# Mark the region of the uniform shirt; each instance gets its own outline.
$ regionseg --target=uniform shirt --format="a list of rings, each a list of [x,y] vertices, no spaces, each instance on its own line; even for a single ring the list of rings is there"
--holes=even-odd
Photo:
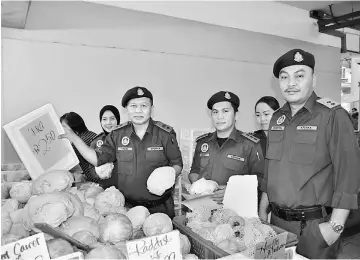
[[[357,194],[359,190],[360,162],[360,152],[355,141],[354,133],[348,113],[338,104],[327,99],[318,100],[317,94],[313,93],[305,104],[292,118],[290,107],[288,103],[274,113],[269,126],[268,143],[265,166],[265,175],[262,190],[267,192],[270,202],[285,207],[294,208],[319,205],[330,206],[334,208],[351,209],[358,209]]]
[[[87,180],[98,183],[105,189],[111,186],[116,186],[114,187],[118,188],[117,167],[117,161],[114,162],[114,167],[111,174],[111,177],[107,179],[100,179],[95,170],[95,167],[91,164],[89,164],[89,169],[90,175]],[[102,133],[101,133],[95,137],[95,139],[91,142],[90,147],[94,149],[99,148],[102,146],[106,138],[106,136],[103,131]]]
[[[89,168],[89,164],[87,160],[82,156],[75,146],[72,145],[75,153],[77,156],[79,160],[79,164],[84,174],[86,179],[91,178],[91,176]],[[96,137],[96,133],[92,132],[93,131],[86,130],[86,131],[80,134],[79,137],[89,146],[94,138]]]
[[[253,135],[254,136],[259,139],[260,139],[260,143],[263,155],[264,155],[265,157],[266,153],[267,137],[264,131],[262,130],[258,130],[254,132]]]
[[[199,177],[216,181],[220,185],[226,185],[229,178],[234,175],[239,175],[256,174],[260,179],[263,175],[264,161],[262,153],[258,143],[258,139],[240,131],[234,128],[228,139],[220,148],[218,144],[216,132],[204,135],[197,139],[197,143],[191,168],[191,173],[198,173]]]
[[[133,200],[142,201],[158,200],[161,197],[151,194],[147,189],[147,180],[153,170],[159,167],[177,165],[181,167],[183,166],[180,150],[176,138],[176,134],[172,128],[160,122],[157,122],[150,119],[148,127],[144,135],[142,140],[137,136],[132,124],[129,122],[122,125],[118,128],[112,131],[106,138],[102,147],[95,149],[99,165],[117,160],[118,166],[118,180],[119,188],[126,198]]]

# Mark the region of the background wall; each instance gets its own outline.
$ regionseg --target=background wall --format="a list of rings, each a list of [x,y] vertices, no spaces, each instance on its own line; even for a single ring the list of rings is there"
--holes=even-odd
[[[98,112],[106,104],[112,104],[121,109],[121,99],[126,90],[137,85],[144,86],[151,90],[154,96],[155,108],[154,118],[173,126],[178,133],[181,128],[210,128],[210,120],[206,105],[208,98],[214,93],[220,90],[229,90],[239,95],[241,102],[239,117],[237,124],[238,130],[251,131],[257,128],[254,117],[254,105],[257,99],[264,95],[274,95],[283,103],[278,90],[277,84],[272,74],[273,63],[280,55],[292,48],[304,48],[316,55],[318,78],[317,94],[340,101],[340,72],[339,68],[340,54],[339,48],[314,44],[261,33],[223,27],[159,15],[81,2],[33,2],[28,17],[27,30],[2,29],[2,126],[47,103],[53,104],[59,116],[66,112],[75,111],[83,117],[89,129],[96,132],[100,132]],[[2,129],[2,163],[18,162],[19,159],[4,131]],[[121,110],[122,122],[127,120],[125,111]]]

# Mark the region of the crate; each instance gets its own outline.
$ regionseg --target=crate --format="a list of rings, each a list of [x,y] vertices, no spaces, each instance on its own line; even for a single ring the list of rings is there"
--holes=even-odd
[[[191,253],[192,253],[199,257],[199,259],[216,259],[224,257],[229,255],[228,253],[214,245],[212,242],[207,240],[203,238],[186,226],[187,220],[185,216],[178,216],[173,219],[173,226],[177,229],[183,234],[187,236],[191,244]],[[286,244],[286,248],[294,246],[298,243],[297,235],[290,232],[288,232]],[[274,230],[278,234],[282,233],[286,231],[278,227],[269,224]]]

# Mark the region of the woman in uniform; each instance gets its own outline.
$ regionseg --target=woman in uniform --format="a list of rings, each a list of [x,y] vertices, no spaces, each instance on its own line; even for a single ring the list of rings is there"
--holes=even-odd
[[[115,106],[111,105],[105,105],[100,111],[99,116],[101,127],[104,130],[100,134],[96,136],[94,140],[91,142],[90,147],[94,149],[101,147],[107,135],[113,130],[120,124],[120,115],[119,111]],[[91,164],[89,164],[91,176],[91,181],[98,183],[105,189],[111,186],[118,187],[117,180],[117,163],[116,162],[112,163],[108,163],[103,166],[95,167]],[[109,171],[105,178],[99,176],[100,171],[104,172],[105,171]]]
[[[266,151],[267,137],[269,125],[271,119],[273,114],[276,110],[280,108],[279,103],[276,98],[275,98],[271,96],[264,96],[258,100],[255,105],[255,112],[256,118],[261,128],[261,129],[254,132],[253,135],[258,138],[260,139],[261,148],[263,153],[264,157],[266,156]]]

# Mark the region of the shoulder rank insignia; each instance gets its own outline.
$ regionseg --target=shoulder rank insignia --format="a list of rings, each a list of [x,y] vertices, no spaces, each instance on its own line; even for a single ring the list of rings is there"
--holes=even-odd
[[[255,143],[257,143],[261,140],[260,139],[250,134],[243,132],[242,135],[248,139]]]
[[[130,124],[130,121],[126,121],[128,122],[125,122],[117,126],[114,130],[117,130],[122,128]]]
[[[155,124],[155,125],[164,130],[165,130],[165,131],[170,133],[173,129],[172,127],[163,123],[159,121],[158,120]]]
[[[197,142],[202,139],[212,134],[213,133],[207,133],[203,134],[197,137],[195,140]]]
[[[336,107],[341,104],[328,98],[324,97],[325,98],[318,99],[317,102],[331,109],[332,108]]]

